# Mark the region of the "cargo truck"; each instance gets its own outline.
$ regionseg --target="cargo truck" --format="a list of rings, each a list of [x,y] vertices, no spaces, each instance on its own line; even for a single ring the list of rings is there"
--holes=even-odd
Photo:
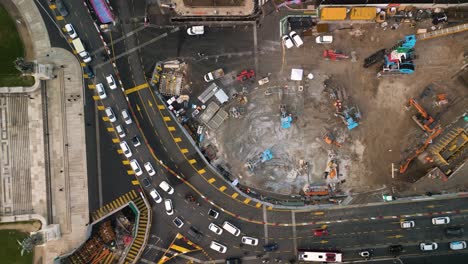
[[[222,68],[219,68],[204,75],[204,79],[206,82],[210,82],[217,79],[222,77],[224,76],[224,72]]]
[[[89,63],[92,60],[90,55],[85,49],[80,39],[81,38],[77,38],[72,41],[74,42],[72,42],[75,49],[79,55],[83,60],[85,63]]]

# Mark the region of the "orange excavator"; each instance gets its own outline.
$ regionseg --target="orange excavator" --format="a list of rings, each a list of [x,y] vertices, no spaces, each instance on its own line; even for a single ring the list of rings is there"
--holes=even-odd
[[[417,123],[419,127],[425,131],[430,133],[434,133],[435,132],[435,128],[431,128],[431,126],[434,122],[434,118],[429,115],[421,105],[414,100],[414,98],[410,98],[409,103],[409,107],[414,106],[419,113],[418,117],[416,115],[412,117],[415,122]]]
[[[406,172],[410,163],[411,163],[413,159],[417,158],[420,154],[424,152],[428,145],[432,143],[432,140],[438,136],[443,131],[439,126],[433,129],[436,130],[426,139],[423,145],[418,149],[415,152],[412,156],[408,158],[404,164],[400,166],[400,168],[399,172],[402,173]]]

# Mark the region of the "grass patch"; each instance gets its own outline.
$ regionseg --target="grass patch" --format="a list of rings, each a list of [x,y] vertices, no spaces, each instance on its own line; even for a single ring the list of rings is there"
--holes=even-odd
[[[29,264],[33,263],[33,253],[26,253],[21,257],[21,248],[17,242],[17,240],[21,241],[29,235],[26,233],[19,232],[15,230],[0,230],[0,259],[2,263],[15,264]]]
[[[31,86],[34,82],[34,77],[23,77],[20,72],[15,68],[13,63],[17,57],[24,57],[24,46],[20,37],[16,29],[15,21],[10,16],[2,5],[0,5],[0,69],[0,87],[5,86]]]

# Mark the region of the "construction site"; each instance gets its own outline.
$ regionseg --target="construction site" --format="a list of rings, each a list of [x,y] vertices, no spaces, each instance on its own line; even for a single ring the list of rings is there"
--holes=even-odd
[[[258,73],[250,69],[219,69],[213,72],[212,83],[200,83],[201,96],[190,99],[191,107],[187,107],[188,117],[180,119],[209,161],[228,179],[236,182],[241,189],[260,190],[274,194],[299,195],[322,199],[381,190],[410,194],[425,193],[424,188],[414,188],[413,184],[425,179],[449,182],[451,177],[467,161],[467,135],[468,75],[466,68],[468,61],[468,26],[459,17],[455,23],[448,23],[444,10],[404,8],[381,10],[371,24],[348,21],[318,21],[303,32],[304,46],[299,49],[283,49],[282,54],[260,54]],[[333,35],[333,43],[319,44],[313,40],[322,34]],[[273,65],[275,70],[263,70],[261,65]],[[468,188],[468,181],[447,188],[451,190],[465,184]],[[170,102],[183,101],[175,97]]]

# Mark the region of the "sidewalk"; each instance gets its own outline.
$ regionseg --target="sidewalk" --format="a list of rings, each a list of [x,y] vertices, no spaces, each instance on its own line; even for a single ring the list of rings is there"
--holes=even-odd
[[[172,0],[171,2],[177,6],[174,9],[178,15],[183,16],[248,16],[254,13],[255,6],[253,1],[249,0],[245,0],[243,6],[223,7],[195,7],[185,6],[184,1],[182,0]]]
[[[85,239],[89,219],[87,174],[84,111],[83,77],[80,63],[72,53],[64,49],[50,47],[49,36],[41,15],[34,1],[11,0],[9,7],[16,6],[14,17],[22,22],[19,31],[25,28],[29,31],[20,35],[27,37],[25,47],[32,47],[33,51],[30,59],[36,60],[41,64],[54,64],[53,74],[57,77],[52,80],[41,82],[41,87],[33,92],[13,95],[25,97],[28,102],[28,116],[29,136],[28,149],[31,160],[31,190],[22,185],[23,192],[32,192],[32,204],[34,212],[43,216],[47,219],[53,219],[51,224],[60,224],[61,239],[49,242],[34,249],[34,263],[52,263],[56,256],[70,252],[74,248],[78,247]],[[52,203],[52,208],[46,210],[48,202]],[[3,4],[7,0],[0,0]],[[26,87],[22,91],[29,91]]]

